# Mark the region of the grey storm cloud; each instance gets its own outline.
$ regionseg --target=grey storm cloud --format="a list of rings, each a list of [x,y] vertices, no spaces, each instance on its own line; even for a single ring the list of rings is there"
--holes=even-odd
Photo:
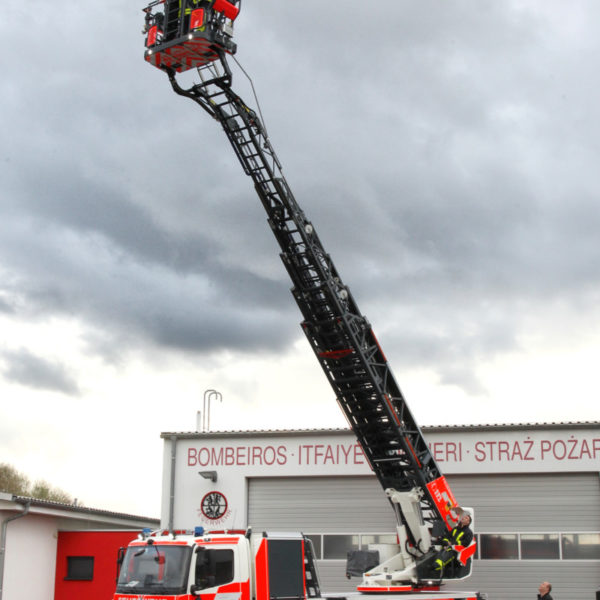
[[[263,0],[245,4],[237,22],[238,59],[254,80],[269,131],[291,187],[360,304],[406,362],[437,368],[441,379],[476,391],[468,365],[517,347],[522,311],[534,311],[541,301],[561,297],[566,303],[593,303],[599,288],[599,184],[595,172],[600,121],[595,80],[600,54],[591,23],[598,21],[600,9],[594,2],[557,3],[383,2],[372,3]],[[63,27],[50,45],[0,23],[0,34],[16,54],[0,84],[3,134],[10,142],[1,150],[0,311],[48,320],[57,315],[75,316],[103,335],[94,350],[104,354],[112,337],[130,345],[199,352],[221,349],[279,351],[301,335],[286,276],[257,198],[219,127],[194,104],[173,94],[165,75],[143,63],[142,7],[112,0],[78,13],[73,3],[62,2],[69,17],[46,4],[35,8],[33,19]],[[255,104],[248,82],[237,69],[234,84],[251,106]],[[17,378],[28,362],[23,355],[4,375]],[[8,15],[14,19],[25,19],[20,3],[9,2]]]
[[[69,372],[68,368],[60,362],[39,357],[25,349],[6,351],[0,354],[0,368],[5,379],[14,383],[42,390],[62,393],[69,396],[79,396],[80,390],[75,375]]]
[[[286,294],[284,285],[231,265],[219,263],[218,258],[210,256],[211,241],[198,236],[176,236],[160,228],[140,210],[130,206],[122,198],[118,209],[111,193],[96,202],[90,194],[70,205],[70,200],[62,194],[58,207],[53,207],[52,197],[37,210],[34,225],[27,225],[18,220],[7,220],[0,227],[0,247],[6,263],[19,267],[20,280],[12,285],[13,294],[21,293],[29,300],[20,307],[21,316],[77,315],[136,344],[151,343],[200,352],[236,345],[248,349],[266,346],[278,347],[285,342],[286,335],[278,320],[285,310],[280,299]],[[45,235],[35,235],[43,226]]]
[[[13,314],[14,311],[12,303],[9,300],[4,297],[0,297],[0,313],[11,314]]]

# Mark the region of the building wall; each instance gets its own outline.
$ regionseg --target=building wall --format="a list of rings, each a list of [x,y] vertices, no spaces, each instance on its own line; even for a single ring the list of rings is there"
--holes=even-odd
[[[131,541],[137,537],[137,533],[132,531],[64,531],[58,533],[58,546],[55,577],[55,593],[54,600],[107,600],[111,598],[115,591],[117,568],[116,562],[119,548],[124,547]],[[93,579],[84,581],[67,579],[68,557],[93,557],[94,561],[93,570]]]
[[[596,472],[575,472],[495,474],[449,475],[448,480],[456,497],[467,500],[470,505],[476,507],[478,532],[514,532],[600,531],[600,475]]]
[[[164,434],[162,526],[167,528],[172,511],[174,528],[191,528],[196,525],[242,528],[248,524],[246,480],[264,477],[327,477],[369,475],[371,471],[359,445],[350,431],[337,431],[191,434]],[[438,429],[424,432],[436,461],[446,475],[468,475],[537,474],[598,472],[600,461],[600,426],[566,427],[500,428]],[[207,516],[202,509],[203,500],[208,493],[218,493],[227,509],[216,519]],[[217,479],[203,478],[200,473],[214,473]],[[174,461],[172,455],[173,446],[176,450]],[[171,483],[174,493],[171,503]]]
[[[574,537],[585,537],[587,532],[600,541],[600,477],[598,472],[551,473],[476,475],[452,475],[448,478],[454,492],[459,497],[469,498],[469,502],[477,509],[476,532],[479,539],[479,559],[475,561],[472,576],[467,582],[448,585],[449,589],[458,589],[466,584],[486,592],[491,600],[510,599],[534,594],[540,581],[552,581],[554,597],[584,600],[595,597],[595,591],[600,589],[600,546],[596,546],[595,559],[575,560],[569,557],[564,544]],[[559,556],[552,559],[531,559],[523,556],[518,560],[492,559],[482,556],[484,535],[491,539],[503,537],[516,545],[516,550],[521,552],[523,540],[543,534],[556,540]]]
[[[594,424],[584,427],[554,426],[425,430],[425,436],[459,503],[475,508],[475,531],[483,536],[488,555],[476,557],[473,577],[448,588],[478,589],[488,594],[489,600],[512,600],[519,597],[533,597],[541,580],[553,580],[557,597],[581,600],[592,598],[600,585],[600,542],[592,559],[567,559],[562,555],[563,541],[582,533],[600,541],[600,427]],[[175,465],[173,514],[175,526],[187,528],[197,524],[218,528],[242,528],[249,524],[256,530],[299,530],[311,536],[318,548],[320,574],[324,591],[354,591],[357,581],[345,579],[344,544],[365,544],[377,534],[394,534],[394,515],[351,432],[327,432],[278,432],[222,434],[183,434],[175,440],[176,460],[172,461],[170,433],[165,445],[165,480],[163,488],[163,516],[169,512],[169,497],[164,488],[170,483],[171,465]],[[512,559],[495,550],[507,540],[520,551],[524,541],[532,538],[551,538],[549,544],[562,554],[555,559]],[[202,511],[202,499],[212,493],[221,494],[223,511],[213,523]],[[200,471],[212,473],[216,481],[199,476]]]
[[[290,529],[300,530],[309,535],[315,544],[322,586],[326,592],[355,590],[357,580],[347,580],[345,576],[345,543],[353,543],[364,548],[379,533],[393,534],[395,526],[393,514],[374,477],[309,478],[256,478],[248,481],[249,519],[256,531]],[[474,529],[479,536],[489,536],[488,541],[503,535],[519,552],[521,535],[554,533],[556,551],[561,552],[560,542],[562,533],[569,537],[580,532],[600,532],[600,478],[597,473],[555,473],[557,474],[476,476],[460,475],[448,476],[449,484],[458,498],[467,498],[475,513]],[[513,598],[527,594],[527,589],[537,587],[535,580],[543,574],[552,581],[559,597],[586,598],[600,586],[600,552],[597,560],[574,560],[559,555],[553,560],[522,560],[493,559],[483,556],[475,561],[474,574],[468,582],[448,584],[449,588],[460,589],[466,587],[484,590],[492,599]]]
[[[106,559],[98,557],[99,570],[110,580],[109,596],[106,595],[107,586],[97,597],[107,600],[114,592],[116,541],[112,536],[114,531],[124,532],[118,540],[119,545],[126,543],[137,536],[138,532],[145,527],[158,528],[158,520],[117,513],[107,512],[40,500],[18,498],[10,494],[0,492],[0,524],[9,518],[21,515],[18,519],[6,522],[6,546],[4,556],[4,574],[1,588],[3,600],[17,600],[33,598],[37,600],[55,600],[55,582],[59,579],[59,588],[64,582],[64,561],[69,550],[61,547],[63,543],[70,544],[73,538],[60,532],[78,530],[80,535],[88,538],[88,545],[93,536],[93,550],[86,550],[86,555],[106,555]],[[84,594],[63,595],[60,600],[88,598],[95,598],[89,590]],[[23,515],[23,508],[29,504],[29,511]],[[111,526],[112,531],[102,530]]]
[[[54,600],[54,576],[56,565],[56,550],[57,546],[56,525],[55,519],[34,515],[27,515],[8,524],[3,589],[3,598],[7,600],[14,600],[32,598],[39,600]],[[0,519],[13,515],[5,514],[0,514]]]

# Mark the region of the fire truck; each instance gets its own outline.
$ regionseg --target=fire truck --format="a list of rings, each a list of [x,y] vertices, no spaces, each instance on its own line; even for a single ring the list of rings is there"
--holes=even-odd
[[[347,575],[363,577],[354,595],[403,595],[405,600],[423,599],[483,600],[484,594],[441,590],[444,582],[462,580],[471,574],[475,540],[462,547],[455,534],[467,514],[474,526],[474,511],[458,505],[408,406],[370,324],[361,311],[322,244],[313,225],[296,201],[259,115],[232,89],[233,75],[227,59],[238,51],[233,39],[234,22],[239,16],[241,0],[154,0],[145,9],[145,60],[166,74],[174,92],[195,102],[220,124],[244,170],[251,179],[266,212],[268,223],[281,249],[281,258],[293,284],[292,293],[303,316],[301,327],[335,394],[336,398],[397,518],[397,541],[348,554]],[[348,597],[348,594],[321,594],[311,541],[301,533],[234,531],[145,531],[121,555],[115,600],[151,599],[260,600]],[[183,86],[180,73],[194,69],[201,82]],[[451,556],[451,560],[440,560],[440,555]]]

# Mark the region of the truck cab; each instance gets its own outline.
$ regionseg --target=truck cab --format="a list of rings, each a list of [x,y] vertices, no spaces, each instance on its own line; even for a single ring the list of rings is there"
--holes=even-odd
[[[209,532],[197,527],[193,532],[144,532],[126,548],[119,562],[119,572],[114,600],[165,600],[187,600],[200,596],[214,600],[266,600],[293,596],[299,598],[315,597],[320,594],[310,541],[299,533],[274,533],[264,532],[260,535],[252,535],[251,530],[244,532]]]

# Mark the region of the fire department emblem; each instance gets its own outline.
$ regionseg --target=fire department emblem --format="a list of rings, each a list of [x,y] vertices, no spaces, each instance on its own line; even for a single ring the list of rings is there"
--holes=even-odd
[[[221,492],[213,491],[206,494],[201,501],[201,512],[206,518],[214,521],[220,519],[227,512],[228,504],[226,497]]]

